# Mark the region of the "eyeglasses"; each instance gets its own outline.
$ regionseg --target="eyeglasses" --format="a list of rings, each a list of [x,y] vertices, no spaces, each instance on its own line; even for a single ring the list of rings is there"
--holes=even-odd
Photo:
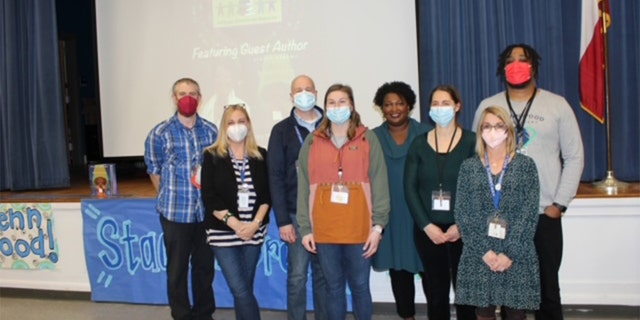
[[[489,131],[492,129],[496,130],[497,131],[503,132],[507,130],[507,126],[503,123],[502,122],[494,125],[487,123],[482,124],[480,128],[481,128],[482,131]]]
[[[240,107],[241,108],[245,108],[245,104],[243,103],[239,103],[241,104],[231,104],[223,106],[223,109],[226,110],[231,107],[236,108]]]

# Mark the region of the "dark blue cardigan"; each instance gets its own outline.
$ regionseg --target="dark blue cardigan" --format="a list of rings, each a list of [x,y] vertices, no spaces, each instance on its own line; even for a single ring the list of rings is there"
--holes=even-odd
[[[297,176],[296,163],[302,143],[301,144],[300,138],[304,141],[309,132],[306,128],[299,125],[293,114],[295,107],[290,111],[290,116],[280,121],[272,129],[268,145],[268,161],[269,181],[271,193],[272,205],[275,215],[278,227],[284,226],[292,223],[290,215],[296,215],[297,201]],[[315,110],[317,110],[323,115],[322,109],[315,105]],[[299,138],[295,129],[297,126],[301,137]],[[321,122],[322,118],[317,121],[316,125]]]

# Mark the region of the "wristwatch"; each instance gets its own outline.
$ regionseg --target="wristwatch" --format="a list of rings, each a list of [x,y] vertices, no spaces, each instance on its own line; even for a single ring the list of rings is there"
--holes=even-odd
[[[552,205],[559,209],[562,212],[560,213],[565,213],[567,209],[567,207],[559,204],[555,202]]]
[[[229,212],[227,212],[223,217],[221,220],[224,221],[222,222],[226,224],[228,223],[228,219],[233,216],[233,214]]]
[[[384,230],[382,226],[378,225],[374,225],[372,228],[372,230],[380,234],[381,236],[384,232]]]

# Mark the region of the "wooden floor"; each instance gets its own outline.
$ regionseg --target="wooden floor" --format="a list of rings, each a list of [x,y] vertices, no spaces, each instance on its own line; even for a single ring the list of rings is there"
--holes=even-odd
[[[0,192],[0,202],[80,202],[81,199],[88,198],[94,198],[89,187],[88,176],[81,174],[74,174],[72,178],[71,186],[67,188],[10,192]],[[138,173],[130,176],[118,177],[118,187],[119,191],[118,198],[144,198],[155,197],[156,193],[149,179],[145,174]],[[640,197],[640,183],[629,183],[627,187],[623,189],[619,189],[617,194],[608,195],[606,190],[596,188],[593,183],[581,183],[578,192],[577,198],[599,198],[636,197]]]
[[[88,198],[95,198],[91,193],[88,176],[72,178],[71,186],[67,188],[38,190],[10,192],[0,192],[0,202],[79,202],[83,199]],[[148,198],[156,197],[156,192],[148,176],[138,175],[132,177],[118,178],[118,193],[117,198]]]

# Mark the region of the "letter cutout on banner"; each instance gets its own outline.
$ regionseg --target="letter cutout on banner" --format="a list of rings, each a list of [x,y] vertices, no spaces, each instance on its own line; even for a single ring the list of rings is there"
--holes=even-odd
[[[54,270],[59,260],[59,253],[54,225],[54,217],[51,204],[47,203],[0,203],[0,268],[9,269],[29,269],[33,270],[42,269]]]
[[[156,207],[156,199],[85,199],[82,203],[85,254],[92,292],[92,301],[102,301],[153,304],[167,304],[166,281],[166,258],[162,232]],[[287,247],[279,238],[279,232],[275,223],[271,223],[257,268],[255,283],[255,292],[261,308],[285,310],[286,306],[286,289]],[[216,263],[216,273],[214,283],[214,291],[218,307],[227,308],[233,307],[233,298],[222,273]],[[308,301],[312,296],[308,288]]]

